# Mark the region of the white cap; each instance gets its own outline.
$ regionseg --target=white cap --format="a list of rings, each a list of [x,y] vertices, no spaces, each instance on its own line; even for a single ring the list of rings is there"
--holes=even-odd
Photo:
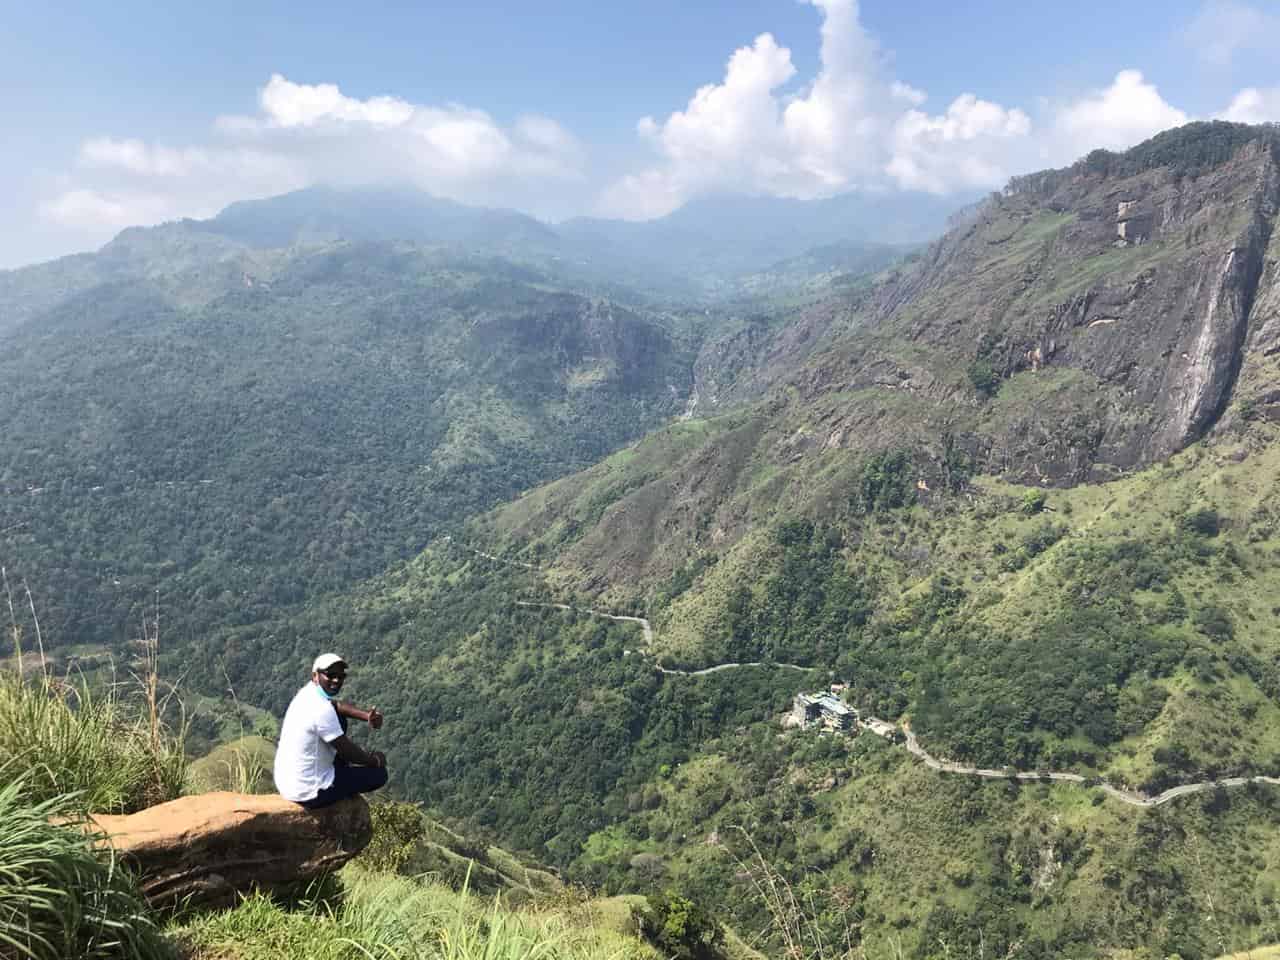
[[[345,659],[335,653],[324,653],[317,657],[313,663],[313,672],[325,671],[330,667],[338,663],[346,664]]]

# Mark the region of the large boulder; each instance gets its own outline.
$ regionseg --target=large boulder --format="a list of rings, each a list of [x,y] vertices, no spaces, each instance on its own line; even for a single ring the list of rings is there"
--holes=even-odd
[[[365,848],[373,835],[368,805],[361,796],[348,799],[322,810],[309,811],[277,795],[260,796],[219,792],[183,797],[131,815],[97,815],[90,824],[139,876],[141,890],[152,906],[184,905],[219,906],[234,903],[237,894],[255,889],[279,892],[337,869]]]

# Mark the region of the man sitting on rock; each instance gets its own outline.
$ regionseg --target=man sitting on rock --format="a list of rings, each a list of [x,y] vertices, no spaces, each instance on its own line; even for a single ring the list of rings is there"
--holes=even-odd
[[[326,807],[354,794],[371,792],[384,786],[388,779],[384,755],[379,751],[367,752],[347,737],[346,731],[350,718],[367,722],[375,730],[382,726],[383,717],[376,707],[365,711],[337,699],[346,676],[347,664],[337,654],[325,653],[315,659],[310,682],[299,690],[289,705],[282,724],[274,765],[274,780],[280,795],[309,809]]]

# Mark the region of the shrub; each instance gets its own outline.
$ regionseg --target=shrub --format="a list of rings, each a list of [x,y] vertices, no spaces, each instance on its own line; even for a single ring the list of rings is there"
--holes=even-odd
[[[1043,511],[1047,501],[1047,496],[1043,490],[1032,489],[1025,492],[1022,497],[1020,503],[1020,508],[1021,512],[1029,516],[1038,514]]]
[[[967,369],[967,375],[975,390],[984,397],[990,397],[997,392],[1000,380],[999,376],[991,364],[985,360],[976,360]]]
[[[107,852],[96,851],[76,822],[64,822],[79,805],[76,797],[58,796],[32,804],[26,798],[40,789],[23,776],[0,787],[0,820],[5,826],[4,844],[0,844],[0,956],[56,960],[68,958],[167,958],[173,956],[130,878]]]
[[[1187,512],[1180,520],[1180,526],[1184,532],[1200,536],[1211,537],[1217,536],[1220,530],[1220,518],[1218,512],[1210,507],[1202,507]]]
[[[890,510],[914,504],[916,499],[916,482],[911,456],[904,450],[875,455],[864,462],[856,498],[856,505],[860,513],[868,514]]]
[[[641,933],[667,956],[682,960],[711,960],[721,955],[723,947],[723,929],[709,914],[693,901],[669,890],[663,893],[650,894],[644,907],[636,911],[635,920]]]
[[[421,811],[416,804],[392,801],[374,801],[370,805],[373,834],[369,844],[360,855],[360,862],[372,870],[394,873],[398,872],[409,860],[420,842],[426,840],[426,828]]]
[[[1230,639],[1234,636],[1234,627],[1229,614],[1222,608],[1214,604],[1208,604],[1196,610],[1193,619],[1193,623],[1200,632],[1215,640],[1222,641]]]

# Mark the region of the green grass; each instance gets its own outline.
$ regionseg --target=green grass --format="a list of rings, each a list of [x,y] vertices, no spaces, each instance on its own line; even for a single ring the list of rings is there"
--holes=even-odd
[[[23,681],[11,673],[0,674],[0,752],[28,773],[22,780],[24,791],[33,803],[66,796],[81,810],[96,812],[130,812],[180,795],[186,762],[181,737],[160,726],[153,727],[136,703],[126,702],[121,688],[94,689],[84,681],[46,677]]]
[[[42,791],[41,785],[29,783],[30,772],[12,776],[22,766],[10,760],[0,771],[8,781],[0,790],[0,820],[4,825],[4,842],[0,846],[0,957],[39,960],[118,958],[122,960],[157,960],[174,956],[170,945],[162,936],[127,872],[106,853],[92,849],[75,816],[82,802],[77,795],[62,795],[34,802],[29,797]]]
[[[486,898],[411,879],[348,868],[341,873],[343,888],[340,902],[318,899],[291,910],[263,896],[250,897],[233,910],[202,917],[174,928],[173,933],[187,945],[189,960],[291,960],[303,956],[316,960],[617,960],[644,960],[658,955],[635,939],[599,921],[588,901],[516,910],[507,909],[500,898]]]
[[[206,756],[193,761],[188,765],[186,793],[202,793],[223,790],[249,794],[273,792],[272,770],[275,748],[271,742],[259,736],[245,736],[217,747]]]

